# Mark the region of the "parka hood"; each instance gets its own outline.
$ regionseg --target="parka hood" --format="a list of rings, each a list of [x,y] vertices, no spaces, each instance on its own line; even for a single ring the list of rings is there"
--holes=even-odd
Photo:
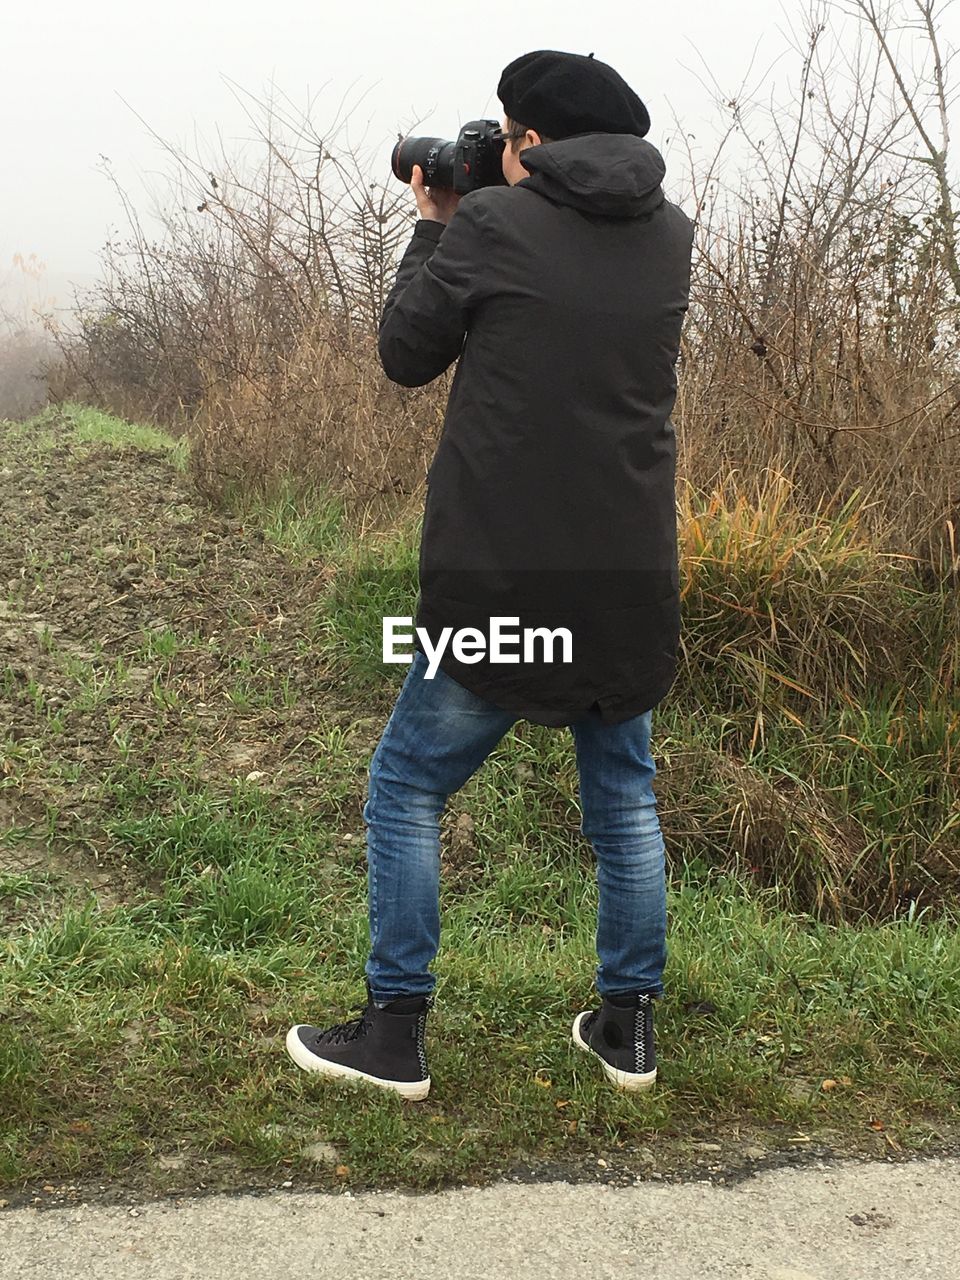
[[[520,162],[531,174],[516,185],[536,191],[556,204],[566,205],[588,213],[614,217],[635,217],[650,213],[665,201],[661,185],[665,172],[665,163],[658,149],[641,137],[625,134],[589,133],[528,148],[521,153]]]

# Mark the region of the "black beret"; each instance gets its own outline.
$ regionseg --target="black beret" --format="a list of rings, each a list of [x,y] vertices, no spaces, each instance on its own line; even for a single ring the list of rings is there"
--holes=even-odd
[[[650,129],[650,118],[644,103],[613,68],[593,57],[549,50],[541,50],[525,54],[511,62],[503,71],[497,91],[507,116],[513,121],[533,129],[543,136],[558,140],[577,134],[592,132],[632,134],[643,138]]]

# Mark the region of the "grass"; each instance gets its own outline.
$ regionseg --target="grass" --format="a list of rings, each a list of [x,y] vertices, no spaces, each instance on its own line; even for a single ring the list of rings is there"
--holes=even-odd
[[[62,442],[64,429],[70,432],[72,448],[82,453],[86,447],[99,445],[166,453],[175,467],[184,470],[190,453],[185,439],[178,440],[154,426],[130,423],[93,408],[72,401],[46,409],[25,423],[3,423],[8,443],[28,446],[29,450],[41,453]]]
[[[676,685],[656,714],[657,748],[666,764],[662,809],[679,865],[703,860],[722,869],[752,868],[764,884],[793,887],[792,906],[837,918],[882,918],[912,899],[924,904],[960,892],[960,595],[948,582],[924,588],[907,558],[886,556],[864,539],[855,505],[805,518],[790,503],[790,487],[779,477],[756,507],[736,495],[683,493],[684,656]],[[344,563],[322,603],[318,643],[343,680],[370,698],[393,694],[397,668],[385,667],[380,656],[380,619],[415,611],[418,525],[410,520],[389,536],[365,540]],[[542,767],[556,770],[558,737],[534,732]],[[576,783],[568,766],[565,785],[572,797]]]
[[[589,997],[594,898],[590,879],[577,861],[504,858],[469,895],[448,892],[430,1044],[434,1089],[422,1110],[385,1095],[321,1083],[289,1068],[278,1041],[290,1020],[334,1018],[355,1001],[366,931],[360,866],[329,864],[318,879],[312,841],[268,830],[244,806],[193,831],[185,846],[198,855],[183,865],[183,827],[160,834],[155,855],[167,864],[163,896],[104,912],[88,901],[20,931],[6,957],[7,985],[18,993],[0,1032],[0,1079],[6,1114],[17,1117],[17,1141],[7,1140],[0,1168],[6,1181],[124,1175],[132,1162],[157,1174],[156,1157],[185,1149],[197,1160],[225,1154],[243,1171],[287,1170],[315,1180],[305,1148],[319,1139],[335,1145],[348,1172],[326,1171],[326,1181],[364,1185],[384,1181],[427,1188],[452,1178],[474,1180],[530,1157],[574,1160],[604,1151],[628,1165],[639,1147],[659,1144],[673,1152],[694,1134],[726,1139],[739,1125],[771,1147],[825,1136],[855,1149],[920,1149],[936,1141],[939,1116],[956,1104],[954,1011],[960,998],[960,940],[956,921],[911,919],[872,928],[830,927],[797,917],[732,881],[674,884],[670,896],[670,999],[658,1021],[665,1069],[655,1096],[636,1100],[611,1091],[569,1044],[568,1022]]]
[[[581,837],[570,735],[519,723],[450,805],[444,824],[443,935],[427,1043],[434,1085],[425,1105],[307,1077],[286,1060],[281,1041],[291,1021],[341,1021],[362,998],[367,941],[362,807],[367,764],[403,671],[379,662],[379,619],[414,609],[416,523],[358,541],[335,499],[250,504],[241,519],[263,532],[264,557],[286,556],[323,589],[294,616],[299,585],[258,587],[272,560],[246,563],[241,610],[232,583],[201,567],[181,616],[162,612],[171,573],[116,643],[85,649],[66,624],[40,617],[21,658],[0,668],[0,694],[15,730],[0,739],[0,813],[14,815],[0,841],[0,1183],[20,1188],[44,1180],[117,1179],[152,1190],[286,1180],[313,1185],[434,1187],[546,1162],[620,1175],[695,1167],[698,1140],[719,1142],[728,1169],[756,1154],[819,1148],[873,1155],[942,1150],[955,1143],[960,1055],[960,913],[950,869],[960,864],[960,807],[955,777],[960,713],[952,680],[949,592],[921,587],[857,537],[851,510],[797,522],[783,490],[763,510],[708,495],[690,499],[686,560],[687,666],[655,720],[658,789],[669,857],[667,996],[656,1013],[662,1072],[655,1093],[637,1099],[615,1092],[568,1039],[572,1017],[591,1002],[597,894],[591,852]],[[176,463],[178,447],[74,408],[0,435],[0,452],[69,483],[71,459],[92,443],[149,450]],[[41,614],[48,585],[69,572],[41,547],[7,608]],[[144,522],[137,533],[140,560],[163,565],[163,537]],[[200,595],[223,595],[210,619],[191,604]],[[808,696],[787,685],[801,653]],[[208,519],[199,505],[176,518],[191,529]],[[906,597],[917,600],[917,619],[894,612]],[[94,870],[112,876],[109,894],[92,883]],[[97,565],[97,539],[75,552]]]

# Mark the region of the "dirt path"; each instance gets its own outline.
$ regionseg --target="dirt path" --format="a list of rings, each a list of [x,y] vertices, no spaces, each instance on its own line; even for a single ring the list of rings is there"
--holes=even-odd
[[[320,1195],[294,1193],[158,1202],[128,1208],[87,1205],[59,1210],[10,1209],[0,1214],[0,1280],[95,1275],[101,1280],[119,1280],[130,1275],[165,1280],[218,1276],[241,1268],[246,1280],[272,1280],[279,1275],[336,1275],[339,1280],[488,1280],[560,1277],[619,1280],[627,1275],[652,1280],[900,1280],[947,1279],[960,1273],[960,1160],[932,1160],[894,1164],[853,1162],[764,1172],[733,1186],[646,1183],[633,1187],[504,1184],[417,1197],[391,1193]]]
[[[0,871],[28,872],[41,868],[96,894],[105,906],[124,899],[125,871],[110,860],[100,829],[106,803],[95,784],[129,758],[143,771],[174,772],[200,762],[200,775],[224,786],[252,772],[290,788],[297,765],[295,748],[314,725],[309,710],[331,685],[307,636],[324,575],[319,564],[296,564],[267,541],[262,530],[206,507],[164,453],[130,446],[86,446],[69,439],[38,451],[11,446],[0,457],[0,671],[0,718],[16,751],[2,766],[17,785],[0,796],[2,826],[24,828],[24,838],[0,848]],[[32,829],[46,833],[39,841],[25,834]],[[53,819],[60,839],[48,838]]]

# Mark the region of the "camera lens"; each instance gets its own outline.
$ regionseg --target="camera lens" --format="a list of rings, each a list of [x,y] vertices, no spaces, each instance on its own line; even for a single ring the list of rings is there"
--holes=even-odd
[[[418,165],[422,168],[424,185],[453,188],[454,184],[454,162],[457,143],[434,137],[408,137],[398,141],[393,150],[391,163],[394,176],[406,183],[411,182],[413,167]]]

